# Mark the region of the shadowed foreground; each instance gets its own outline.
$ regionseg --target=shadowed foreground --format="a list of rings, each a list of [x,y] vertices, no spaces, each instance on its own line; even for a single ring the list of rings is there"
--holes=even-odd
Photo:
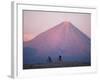
[[[88,63],[84,63],[76,62],[78,63],[72,62],[73,63],[63,62],[58,62],[60,63],[55,63],[41,64],[25,64],[23,65],[23,69],[33,69],[46,68],[51,68],[64,67],[72,67],[85,66],[92,66]]]

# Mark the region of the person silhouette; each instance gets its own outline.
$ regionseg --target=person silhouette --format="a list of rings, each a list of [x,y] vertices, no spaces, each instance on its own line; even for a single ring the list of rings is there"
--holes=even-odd
[[[52,61],[51,57],[49,55],[48,57],[48,62],[51,63]]]
[[[60,55],[58,60],[61,61],[62,61],[62,56]]]

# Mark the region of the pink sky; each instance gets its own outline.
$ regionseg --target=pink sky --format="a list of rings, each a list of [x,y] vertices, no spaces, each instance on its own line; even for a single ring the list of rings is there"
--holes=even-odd
[[[90,14],[82,13],[71,13],[57,12],[53,12],[37,11],[23,11],[24,13],[24,18],[23,16],[24,22],[24,41],[28,41],[32,39],[38,35],[39,34],[51,28],[60,23],[64,21],[68,21],[72,23],[74,25],[89,37],[91,36],[91,16]]]

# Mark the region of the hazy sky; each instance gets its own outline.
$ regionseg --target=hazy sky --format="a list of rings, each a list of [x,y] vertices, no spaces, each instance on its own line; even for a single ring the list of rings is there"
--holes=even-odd
[[[82,13],[73,13],[57,12],[53,12],[37,11],[30,11],[26,10],[28,11],[23,11],[23,20],[24,36],[24,41],[27,41],[33,38],[39,34],[51,28],[60,23],[65,21],[69,21],[70,22],[84,33],[89,37],[91,36],[91,16],[90,14]]]

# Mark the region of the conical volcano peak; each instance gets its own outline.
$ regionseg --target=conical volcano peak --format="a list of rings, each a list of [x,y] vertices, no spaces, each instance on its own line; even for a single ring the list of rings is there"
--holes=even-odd
[[[58,26],[60,26],[65,28],[69,28],[74,25],[70,22],[68,21],[63,21],[63,22],[57,25]]]
[[[68,21],[63,21],[62,24],[67,25],[71,22]]]
[[[23,53],[24,57],[23,60],[24,64],[35,64],[35,63],[37,64],[48,63],[47,60],[49,56],[50,56],[50,57],[53,61],[54,63],[58,60],[59,56],[63,56],[61,57],[63,58],[59,57],[63,60],[60,62],[64,62],[63,61],[69,66],[74,63],[77,66],[81,65],[82,62],[82,65],[89,65],[90,63],[90,39],[85,35],[70,22],[68,21],[65,21],[61,22],[62,23],[55,25],[57,26],[54,26],[46,31],[40,34],[30,41],[28,43],[24,42],[24,46]],[[58,65],[58,62],[57,63]]]

